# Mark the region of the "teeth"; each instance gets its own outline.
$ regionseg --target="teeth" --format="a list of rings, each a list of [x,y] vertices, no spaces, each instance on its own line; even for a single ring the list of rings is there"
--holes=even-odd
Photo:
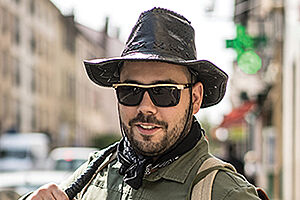
[[[155,127],[156,126],[152,126],[140,125],[143,129],[154,129]]]

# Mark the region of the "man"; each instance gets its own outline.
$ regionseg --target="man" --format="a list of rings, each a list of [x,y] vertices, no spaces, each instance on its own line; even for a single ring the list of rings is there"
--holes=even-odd
[[[85,61],[85,65],[88,76],[95,83],[102,86],[115,88],[118,101],[118,108],[123,139],[118,144],[116,153],[117,159],[113,157],[98,170],[77,196],[80,199],[147,199],[151,200],[160,199],[204,199],[196,196],[209,193],[211,199],[217,200],[250,199],[259,199],[256,189],[242,177],[233,171],[223,168],[218,168],[211,182],[212,185],[206,184],[197,189],[199,170],[212,157],[208,152],[208,144],[204,136],[204,131],[193,115],[197,113],[200,109],[214,105],[221,101],[225,93],[227,80],[227,74],[208,61],[196,59],[196,52],[194,40],[194,31],[189,21],[181,15],[165,9],[155,8],[141,14],[129,37],[121,57],[115,58]],[[101,152],[97,152],[67,180],[59,186],[52,184],[45,185],[30,195],[27,199],[68,199],[65,190],[86,170],[87,166],[101,156]]]

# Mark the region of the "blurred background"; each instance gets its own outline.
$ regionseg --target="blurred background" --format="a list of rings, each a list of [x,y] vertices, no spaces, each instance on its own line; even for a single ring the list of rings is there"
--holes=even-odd
[[[97,87],[88,80],[82,65],[84,59],[111,57],[120,55],[127,38],[140,13],[155,6],[168,8],[183,15],[191,21],[196,33],[196,45],[199,59],[208,59],[230,75],[227,93],[224,100],[216,106],[200,110],[196,117],[205,129],[211,145],[211,151],[219,157],[230,162],[254,184],[265,189],[272,200],[293,200],[300,199],[300,161],[299,147],[300,135],[296,133],[300,126],[300,0],[187,0],[183,2],[179,0],[127,1],[113,0],[109,1],[89,0],[84,1],[74,0],[0,0],[0,185],[0,199],[16,199],[21,195],[50,181],[58,183],[72,173],[88,156],[90,152],[107,146],[120,138],[118,117],[113,90]]]

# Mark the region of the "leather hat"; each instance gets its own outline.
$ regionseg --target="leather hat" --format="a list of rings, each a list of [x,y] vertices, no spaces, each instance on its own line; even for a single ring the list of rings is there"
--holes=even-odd
[[[190,22],[185,17],[167,9],[157,8],[153,8],[153,9],[146,11],[141,14],[130,35],[127,41],[124,49],[120,57],[101,59],[85,60],[84,64],[88,75],[91,80],[98,85],[107,87],[111,87],[115,83],[119,82],[119,70],[124,61],[157,61],[164,62],[186,66],[196,78],[196,82],[201,82],[204,87],[204,95],[201,107],[204,108],[214,105],[221,101],[225,94],[228,77],[226,73],[212,63],[206,60],[197,60],[194,36],[194,30]]]

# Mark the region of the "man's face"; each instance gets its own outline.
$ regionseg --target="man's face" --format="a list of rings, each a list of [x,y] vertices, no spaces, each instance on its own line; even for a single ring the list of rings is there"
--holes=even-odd
[[[126,106],[119,104],[119,111],[123,128],[133,148],[143,155],[156,156],[164,152],[178,140],[184,128],[187,118],[190,100],[189,88],[181,90],[181,95],[179,103],[175,106],[171,107],[159,107],[154,105],[146,91],[140,104],[136,106]],[[164,83],[188,84],[188,73],[186,68],[182,66],[160,62],[129,62],[124,64],[120,74],[120,83],[127,83],[149,84]]]

